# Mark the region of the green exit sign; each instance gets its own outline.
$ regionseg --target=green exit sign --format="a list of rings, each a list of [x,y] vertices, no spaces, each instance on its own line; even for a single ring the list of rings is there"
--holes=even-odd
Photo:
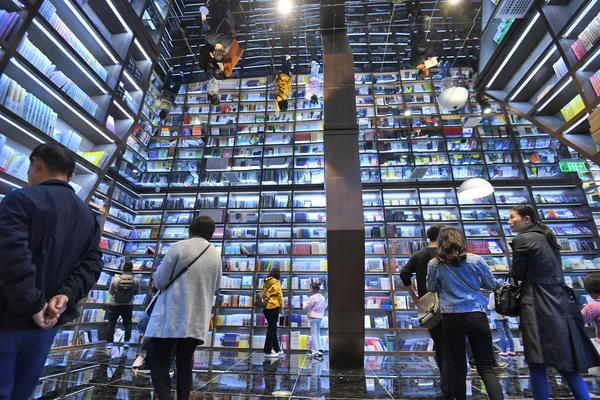
[[[589,170],[585,161],[577,160],[570,160],[568,161],[559,161],[559,166],[561,171],[564,172],[586,172]]]

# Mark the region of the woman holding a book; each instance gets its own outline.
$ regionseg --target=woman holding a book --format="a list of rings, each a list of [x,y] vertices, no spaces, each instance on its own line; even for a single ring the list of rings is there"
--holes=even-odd
[[[508,223],[512,231],[518,233],[511,244],[513,251],[513,262],[511,268],[511,276],[516,280],[521,282],[520,327],[522,332],[525,360],[529,366],[532,391],[535,399],[549,399],[550,389],[546,368],[554,367],[566,381],[575,399],[590,399],[588,387],[579,373],[585,373],[591,367],[600,365],[600,357],[585,332],[583,320],[574,293],[565,284],[560,253],[560,247],[552,230],[544,224],[540,223],[538,214],[529,206],[516,206],[511,209]]]

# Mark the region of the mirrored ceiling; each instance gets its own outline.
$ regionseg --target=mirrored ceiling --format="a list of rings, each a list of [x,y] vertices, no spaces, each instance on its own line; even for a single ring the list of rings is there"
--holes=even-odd
[[[190,0],[173,0],[167,26],[160,45],[159,74],[164,74],[169,67],[183,71],[186,81],[191,82],[209,79],[202,65],[202,54],[208,35],[216,30],[221,31],[230,22],[235,31],[234,35],[244,51],[231,77],[253,77],[274,75],[281,64],[283,54],[289,54],[299,73],[308,73],[311,60],[315,58],[321,63],[320,38],[321,16],[333,11],[333,7],[314,0],[255,0],[251,1],[211,0],[207,3]],[[455,67],[470,67],[476,70],[481,28],[481,1],[458,0],[442,1],[395,1],[348,1],[344,3],[345,20],[348,36],[353,52],[356,72],[388,72],[415,67],[429,57],[434,56],[441,61],[448,61]],[[204,7],[211,11],[203,18]],[[228,9],[230,18],[222,17]]]

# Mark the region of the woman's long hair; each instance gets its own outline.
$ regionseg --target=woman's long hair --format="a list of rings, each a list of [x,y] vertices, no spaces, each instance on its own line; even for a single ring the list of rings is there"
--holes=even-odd
[[[275,268],[272,268],[268,275],[269,277],[273,277],[278,280],[280,280],[281,276],[280,273],[280,269],[277,267],[273,267]]]
[[[467,258],[467,245],[464,237],[456,228],[445,226],[440,230],[438,238],[437,257],[440,262],[452,265],[458,265]]]
[[[523,220],[527,216],[529,216],[534,226],[538,226],[542,231],[546,238],[549,244],[556,250],[561,250],[561,248],[557,241],[556,237],[553,231],[546,225],[540,222],[540,219],[538,215],[531,206],[525,205],[519,205],[521,206],[516,206],[511,209],[511,211],[516,211]]]

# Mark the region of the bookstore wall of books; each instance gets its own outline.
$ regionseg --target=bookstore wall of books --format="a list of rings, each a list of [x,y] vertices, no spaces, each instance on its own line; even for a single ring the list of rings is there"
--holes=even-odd
[[[480,59],[481,71],[481,85],[488,96],[507,105],[512,112],[533,122],[545,131],[558,135],[581,154],[596,162],[600,161],[597,145],[600,141],[600,137],[591,136],[589,118],[600,104],[600,62],[597,39],[600,35],[600,6],[597,2],[582,0],[573,0],[566,2],[547,2],[537,4],[528,11],[523,19],[499,18],[503,11],[491,2],[484,2],[483,14],[489,16],[488,22],[483,24]]]
[[[101,243],[105,267],[95,288],[80,305],[81,317],[62,327],[53,348],[104,343],[111,278],[130,260],[144,292],[135,297],[134,321],[138,321],[149,298],[152,276],[172,243],[188,237],[188,224],[195,215],[210,215],[218,224],[212,243],[222,254],[223,276],[213,311],[214,328],[205,346],[221,350],[236,348],[262,349],[267,323],[252,301],[272,267],[280,267],[286,309],[279,332],[283,348],[298,351],[311,348],[308,319],[300,304],[308,299],[310,283],[321,282],[325,296],[328,285],[327,252],[323,103],[311,104],[304,94],[308,75],[295,74],[287,112],[277,113],[274,108],[274,87],[268,76],[236,76],[221,83],[219,106],[208,104],[205,81],[183,84],[165,126],[158,126],[156,102],[161,84],[152,45],[159,43],[168,10],[167,1],[99,2],[76,0],[0,1],[0,195],[25,184],[29,153],[40,142],[62,143],[77,154],[77,169],[72,185],[97,215],[103,231]],[[434,67],[426,79],[420,79],[417,70],[385,68],[385,72],[355,74],[356,103],[365,229],[365,350],[371,354],[431,352],[433,346],[425,329],[418,327],[416,310],[398,275],[412,253],[424,246],[427,227],[439,223],[455,227],[466,235],[469,251],[482,255],[500,282],[510,266],[512,234],[506,223],[511,206],[530,203],[559,238],[567,280],[584,303],[591,300],[583,290],[582,276],[599,269],[598,230],[600,223],[600,168],[513,109],[492,102],[492,113],[484,115],[476,97],[471,68],[451,68],[452,76],[465,82],[471,95],[466,105],[452,114],[438,107],[441,73]],[[491,196],[466,202],[458,200],[457,189],[463,181],[475,176],[491,181],[496,190]],[[352,48],[364,46],[362,34],[349,34]],[[322,326],[323,346],[327,350],[327,315]],[[521,346],[516,323],[513,332],[518,350]],[[500,42],[510,25],[495,39]],[[135,331],[131,342],[140,341]]]

